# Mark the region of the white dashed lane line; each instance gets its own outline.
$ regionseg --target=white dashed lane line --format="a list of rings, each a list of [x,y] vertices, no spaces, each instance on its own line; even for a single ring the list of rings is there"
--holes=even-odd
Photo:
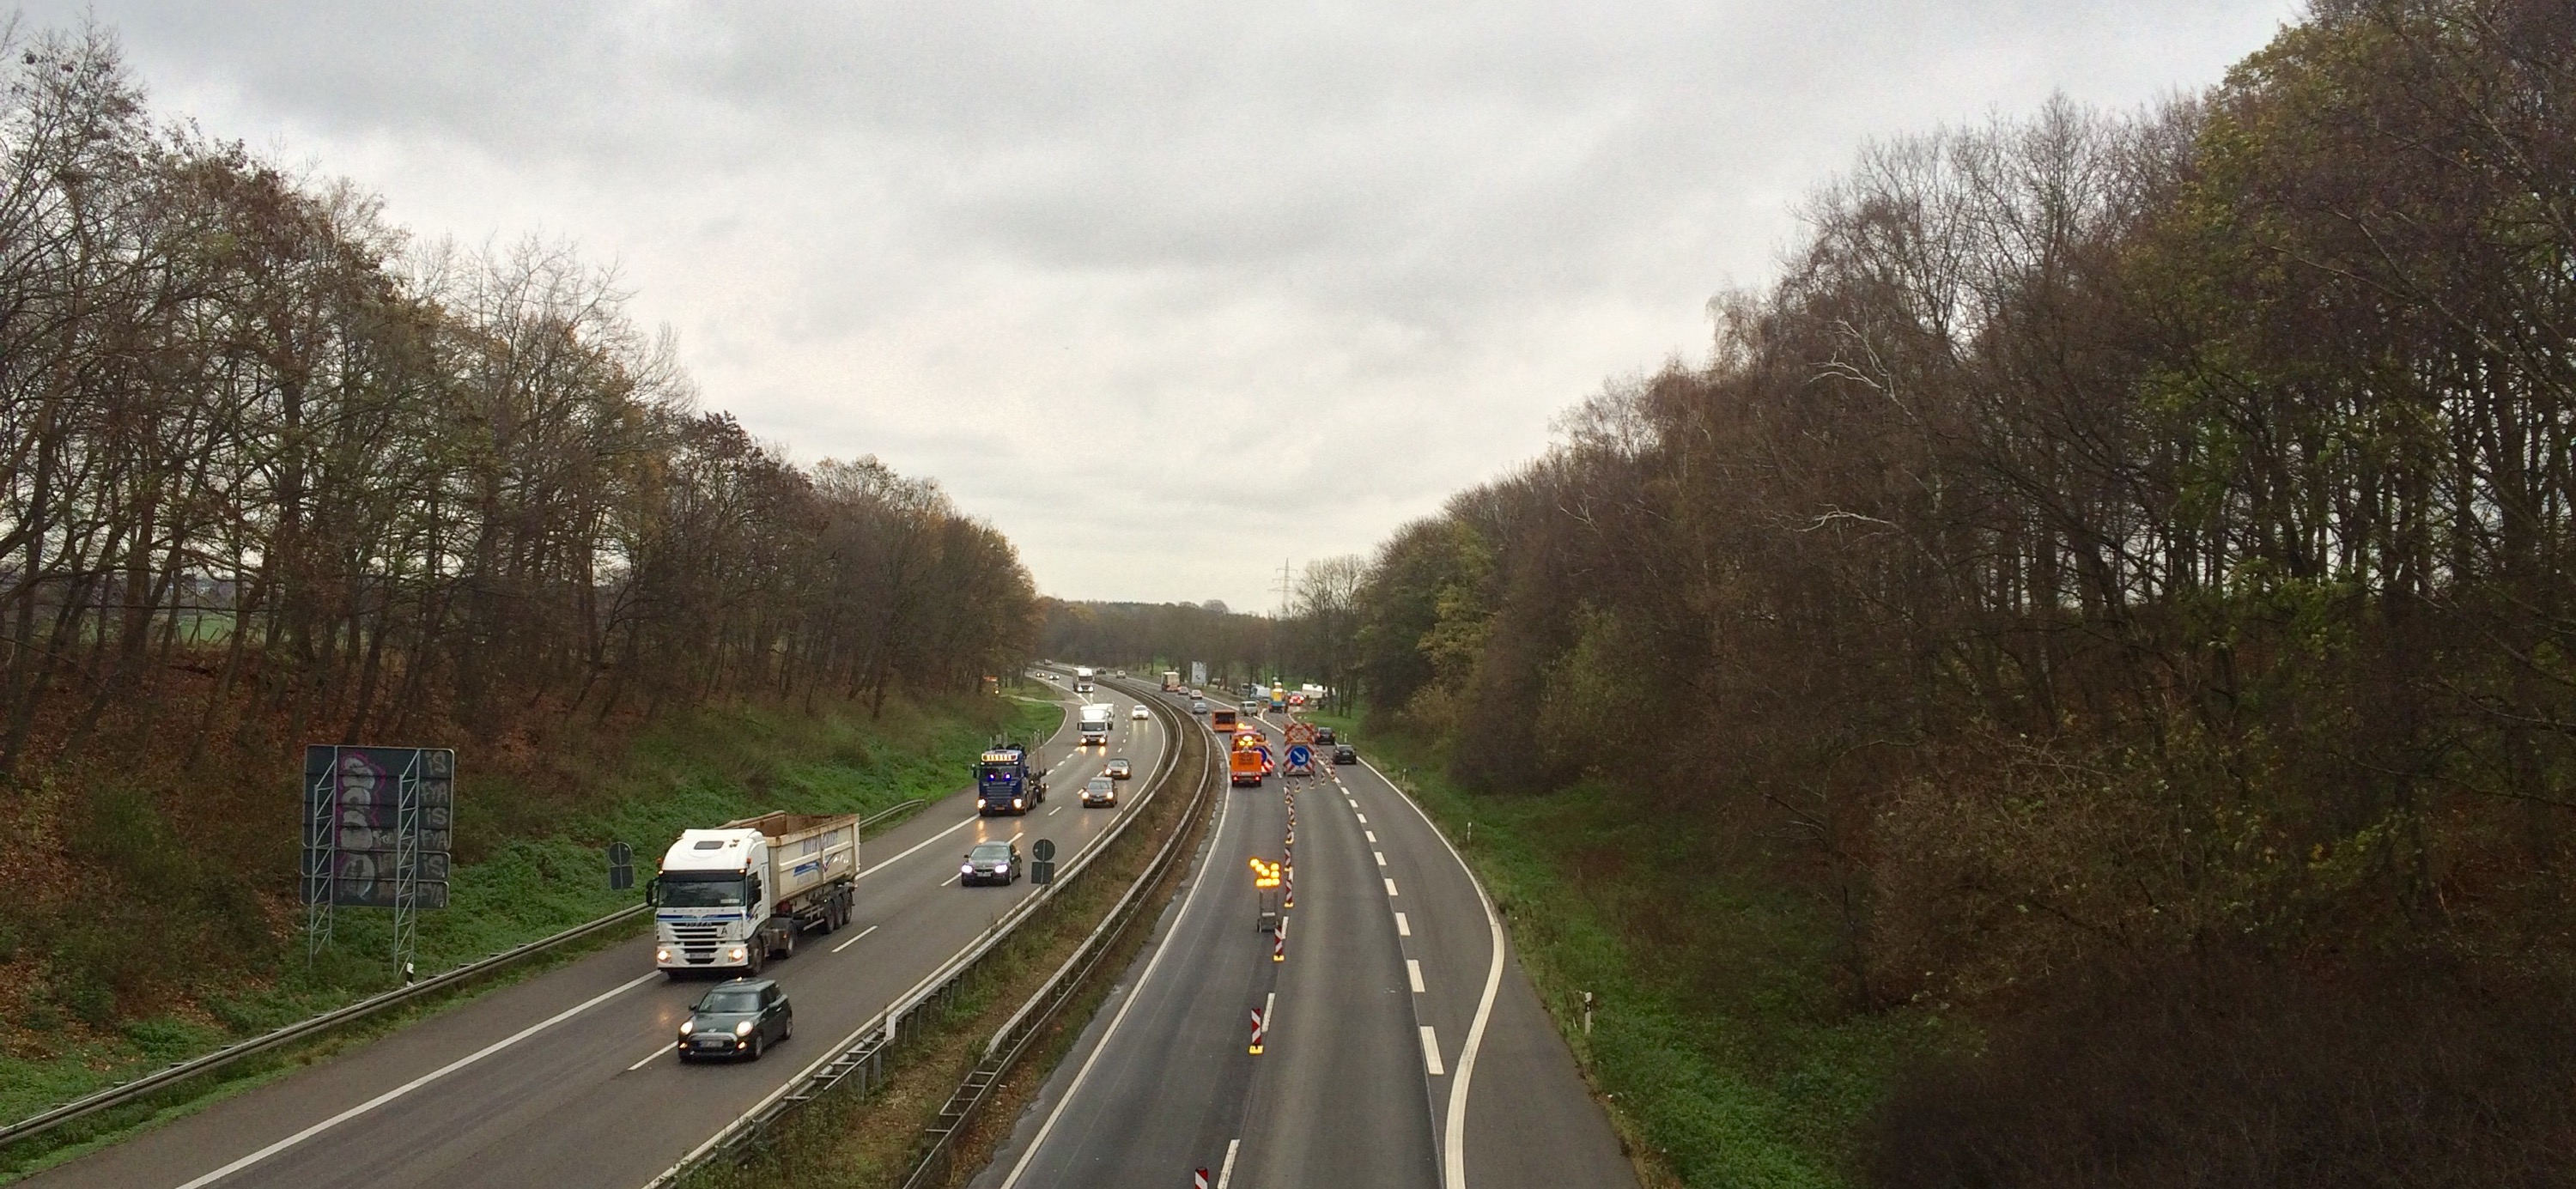
[[[1395,915],[1396,926],[1400,936],[1408,937],[1412,935],[1406,913],[1398,912]]]
[[[1432,1076],[1444,1076],[1446,1072],[1440,1054],[1435,1029],[1431,1026],[1425,1025],[1420,1027],[1421,1044],[1428,1073]]]
[[[1418,959],[1407,958],[1406,963],[1408,976],[1412,991],[1417,994],[1425,993],[1425,985]]]
[[[1396,897],[1398,893],[1395,881],[1390,878],[1384,879],[1386,894],[1391,897]]]

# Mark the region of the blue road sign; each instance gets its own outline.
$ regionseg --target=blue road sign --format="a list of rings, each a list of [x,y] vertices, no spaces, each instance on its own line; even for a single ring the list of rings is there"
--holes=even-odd
[[[1286,767],[1293,770],[1311,768],[1313,761],[1313,754],[1311,748],[1304,744],[1292,744],[1286,750]]]

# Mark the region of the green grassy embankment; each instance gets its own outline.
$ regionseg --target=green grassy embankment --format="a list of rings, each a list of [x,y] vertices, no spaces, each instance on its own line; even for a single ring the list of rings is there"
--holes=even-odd
[[[1933,1040],[1937,1022],[1922,1013],[1856,1016],[1843,1008],[1831,964],[1830,926],[1812,900],[1715,867],[1708,848],[1671,822],[1637,814],[1597,788],[1582,785],[1537,796],[1471,796],[1447,781],[1422,741],[1387,732],[1365,732],[1359,744],[1363,757],[1406,786],[1468,858],[1505,920],[1521,963],[1641,1163],[1646,1183],[1736,1187],[1838,1186],[1848,1183],[1855,1136],[1906,1054]],[[1585,990],[1596,996],[1592,1031],[1582,1032],[1580,997]],[[1350,737],[1352,718],[1310,715]]]
[[[642,882],[665,843],[680,831],[769,810],[866,813],[962,787],[974,756],[994,732],[1043,736],[1062,719],[1059,707],[1025,700],[967,700],[944,704],[892,703],[874,720],[856,707],[829,707],[810,715],[759,706],[709,711],[664,723],[570,765],[498,774],[466,750],[460,756],[457,865],[449,909],[424,915],[417,969],[432,974],[637,903],[641,892],[608,890],[604,847],[617,839],[634,846]],[[191,984],[189,993],[151,1014],[92,1020],[59,997],[29,997],[0,1027],[0,1119],[21,1119],[47,1107],[392,986],[387,914],[345,908],[338,913],[334,944],[308,972],[301,933],[268,926],[252,955]],[[431,1006],[291,1052],[255,1057],[157,1103],[101,1113],[0,1153],[0,1180],[43,1167],[167,1113],[186,1110],[329,1052]],[[0,936],[1,962],[33,949],[27,937]]]

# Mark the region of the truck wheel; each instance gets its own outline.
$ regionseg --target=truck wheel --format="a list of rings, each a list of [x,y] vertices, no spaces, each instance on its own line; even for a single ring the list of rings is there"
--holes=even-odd
[[[783,931],[783,939],[777,956],[781,958],[792,957],[795,949],[796,939],[798,930],[791,924],[788,928]]]

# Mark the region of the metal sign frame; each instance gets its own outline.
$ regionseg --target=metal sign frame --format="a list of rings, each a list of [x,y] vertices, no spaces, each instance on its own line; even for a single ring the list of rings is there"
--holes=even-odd
[[[453,749],[315,745],[306,747],[303,787],[304,829],[299,893],[306,907],[308,968],[333,938],[338,906],[391,908],[395,970],[408,980],[417,951],[420,913],[447,907],[453,836],[455,756]]]

